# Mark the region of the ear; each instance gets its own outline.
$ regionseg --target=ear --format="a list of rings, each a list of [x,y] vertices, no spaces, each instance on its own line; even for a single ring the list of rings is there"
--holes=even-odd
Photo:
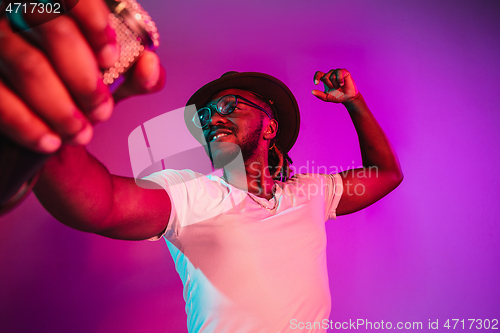
[[[266,128],[264,132],[264,139],[269,140],[270,140],[276,137],[278,129],[278,124],[276,120],[272,119],[270,119],[267,123]]]

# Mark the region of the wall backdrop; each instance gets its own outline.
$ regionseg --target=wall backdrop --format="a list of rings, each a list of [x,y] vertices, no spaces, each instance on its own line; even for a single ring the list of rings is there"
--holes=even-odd
[[[500,4],[496,1],[435,0],[273,1],[165,1],[141,0],[160,28],[162,43],[158,53],[167,72],[167,85],[160,93],[129,99],[118,105],[111,120],[97,127],[94,139],[87,148],[115,174],[132,176],[127,141],[131,131],[144,122],[168,111],[182,107],[195,90],[229,70],[266,72],[283,80],[295,94],[301,110],[301,131],[297,142],[290,154],[296,166],[314,172],[320,166],[334,170],[360,166],[361,160],[356,135],[346,110],[340,105],[326,104],[312,96],[314,71],[341,67],[349,69],[371,109],[389,136],[399,156],[405,176],[403,183],[390,195],[363,211],[327,222],[329,275],[332,298],[331,320],[338,322],[361,319],[373,322],[422,322],[424,330],[438,319],[440,330],[447,319],[464,319],[468,329],[468,319],[500,319],[499,175],[496,169],[500,163],[500,65]],[[164,242],[130,242],[113,240],[73,230],[56,222],[31,195],[21,206],[0,219],[0,332],[102,333],[107,332],[185,332],[186,322],[181,283]]]

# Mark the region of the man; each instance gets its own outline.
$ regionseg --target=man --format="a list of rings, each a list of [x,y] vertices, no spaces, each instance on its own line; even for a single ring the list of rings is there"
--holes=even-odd
[[[91,137],[90,121],[105,120],[112,113],[107,90],[74,80],[73,76],[64,72],[64,50],[53,46],[46,50],[47,57],[36,55],[48,64],[53,63],[55,68],[42,67],[41,75],[34,79],[24,75],[26,67],[16,62],[15,51],[36,54],[37,50],[9,32],[0,36],[10,47],[0,54],[2,62],[13,66],[3,66],[2,76],[7,78],[0,85],[7,102],[0,103],[2,115],[24,112],[36,125],[29,129],[24,120],[12,116],[0,125],[3,133],[34,149],[57,152],[47,163],[35,189],[36,195],[47,210],[60,221],[76,229],[118,239],[138,240],[165,237],[184,285],[189,331],[194,332],[279,332],[291,330],[294,322],[317,322],[329,317],[330,303],[326,266],[324,221],[335,216],[351,213],[370,205],[394,189],[402,180],[401,168],[388,140],[368,109],[348,71],[340,69],[314,75],[314,82],[325,84],[324,91],[314,90],[313,94],[324,101],[345,104],[358,133],[363,161],[363,169],[334,175],[298,175],[290,178],[288,152],[297,138],[299,123],[298,109],[294,97],[282,82],[268,75],[257,73],[230,73],[202,87],[189,101],[197,106],[197,114],[186,113],[186,119],[203,132],[206,148],[215,166],[225,166],[224,177],[205,176],[188,171],[163,171],[145,178],[163,186],[166,191],[145,189],[137,186],[134,179],[112,175],[81,146],[61,144],[61,139],[84,145]],[[162,85],[161,72],[154,55],[146,53],[138,63],[132,77],[118,93],[122,97],[135,92],[153,91]],[[90,45],[93,49],[77,44],[83,39],[80,35],[72,41],[87,52],[89,60],[83,56],[77,60],[90,67],[105,66],[113,57],[105,42]],[[64,18],[66,34],[79,32],[72,19],[88,34],[97,33],[81,8],[77,6],[72,18]],[[57,101],[36,93],[36,79],[57,82],[48,95],[63,96]],[[48,40],[62,31],[50,25],[39,28],[38,34]],[[232,167],[232,163],[240,153],[243,158],[243,168]],[[357,186],[364,187],[362,196],[348,190]],[[17,68],[22,80],[10,78]],[[25,90],[15,88],[23,82],[29,82]],[[75,103],[79,112],[69,113]]]
[[[197,104],[198,114],[186,112],[185,121],[192,119],[203,132],[207,150],[214,164],[226,165],[223,177],[207,177],[188,171],[163,171],[146,177],[162,185],[166,189],[173,204],[168,225],[164,235],[184,285],[190,331],[227,332],[284,332],[298,327],[297,323],[315,323],[314,332],[325,328],[323,320],[329,316],[331,304],[326,266],[326,237],[324,225],[325,220],[362,209],[382,197],[398,185],[403,178],[397,159],[387,139],[366,106],[347,70],[339,69],[327,73],[317,72],[313,81],[325,83],[325,91],[314,90],[313,94],[326,101],[345,104],[358,131],[365,168],[336,175],[305,174],[289,178],[287,153],[297,138],[299,123],[298,107],[293,95],[282,82],[271,76],[259,73],[244,73],[230,72],[200,88],[187,102]],[[241,149],[244,167],[230,165],[239,151],[236,146]],[[357,186],[363,186],[362,196],[352,189]]]
[[[58,220],[74,228],[118,239],[148,239],[164,235],[184,285],[189,331],[197,332],[281,332],[291,328],[291,320],[302,322],[320,322],[329,316],[330,304],[325,250],[326,244],[324,222],[329,218],[354,212],[367,206],[384,196],[400,183],[402,176],[396,156],[383,132],[368,109],[349,72],[338,68],[327,73],[317,72],[314,77],[315,83],[324,82],[325,91],[314,90],[313,94],[325,101],[344,104],[349,112],[359,136],[364,168],[335,175],[299,175],[289,178],[287,153],[297,138],[299,123],[297,103],[286,86],[276,78],[260,73],[230,73],[202,87],[188,102],[198,105],[196,114],[186,112],[186,118],[193,121],[194,128],[202,128],[208,151],[215,165],[226,166],[223,177],[205,176],[189,171],[165,170],[145,178],[161,185],[166,191],[147,190],[136,186],[133,179],[110,175],[104,167],[81,147],[63,146],[57,155],[49,160],[35,190],[40,201]],[[241,150],[244,168],[230,166]],[[355,186],[362,186],[364,191],[354,191]],[[269,159],[279,161],[270,167]]]

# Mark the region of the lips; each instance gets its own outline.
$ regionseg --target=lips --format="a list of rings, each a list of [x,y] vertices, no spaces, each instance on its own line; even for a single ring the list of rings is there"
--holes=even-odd
[[[208,138],[209,138],[209,142],[215,141],[221,138],[229,135],[233,133],[232,132],[228,130],[224,129],[219,129],[214,132],[211,133]]]

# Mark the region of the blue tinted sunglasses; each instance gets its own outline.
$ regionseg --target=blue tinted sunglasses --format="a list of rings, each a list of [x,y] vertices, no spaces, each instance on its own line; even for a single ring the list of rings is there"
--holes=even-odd
[[[220,98],[214,103],[202,108],[197,111],[192,120],[195,125],[200,128],[203,128],[207,126],[213,114],[212,109],[222,116],[226,116],[232,113],[236,108],[239,102],[240,103],[253,107],[262,111],[271,119],[275,118],[267,111],[258,105],[247,99],[241,96],[237,95],[225,95]]]

